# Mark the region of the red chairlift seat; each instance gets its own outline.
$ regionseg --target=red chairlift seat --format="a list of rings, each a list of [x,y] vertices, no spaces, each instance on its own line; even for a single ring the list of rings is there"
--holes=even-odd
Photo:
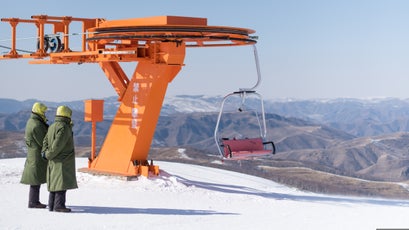
[[[242,159],[254,157],[258,157],[267,155],[271,154],[275,154],[275,144],[271,141],[267,142],[263,142],[262,137],[256,138],[234,139],[230,139],[222,138],[222,146],[224,150],[224,157],[227,159]],[[271,149],[265,148],[269,145],[271,145]]]

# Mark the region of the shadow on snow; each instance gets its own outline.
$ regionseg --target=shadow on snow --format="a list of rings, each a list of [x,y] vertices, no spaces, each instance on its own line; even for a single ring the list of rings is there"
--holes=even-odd
[[[181,209],[177,209],[155,208],[142,208],[120,207],[114,207],[92,206],[70,206],[70,207],[74,213],[81,213],[104,214],[141,214],[164,215],[239,215],[236,213],[232,213],[220,212],[209,210],[203,210]]]
[[[409,207],[409,201],[403,200],[381,199],[372,198],[350,197],[335,196],[314,194],[299,195],[279,193],[261,191],[250,187],[233,185],[212,183],[197,181],[190,180],[179,176],[173,175],[182,183],[188,186],[193,186],[204,189],[209,190],[226,193],[258,196],[271,199],[282,199],[298,201],[317,202],[321,203],[324,202],[352,203],[358,204],[357,203],[377,205]]]

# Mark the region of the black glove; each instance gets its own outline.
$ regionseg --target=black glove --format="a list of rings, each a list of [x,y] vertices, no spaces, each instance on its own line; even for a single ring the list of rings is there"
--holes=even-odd
[[[45,152],[42,152],[41,155],[43,159],[48,160],[46,157],[46,156]]]

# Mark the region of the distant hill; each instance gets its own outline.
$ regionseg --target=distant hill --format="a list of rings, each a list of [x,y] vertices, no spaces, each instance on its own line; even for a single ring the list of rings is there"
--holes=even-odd
[[[398,132],[409,132],[409,99],[388,98],[380,99],[341,99],[315,100],[295,100],[291,99],[271,100],[264,100],[264,105],[266,113],[275,114],[285,117],[292,117],[319,124],[323,124],[330,127],[346,132],[357,137],[372,136]],[[166,97],[162,108],[161,115],[170,115],[178,113],[211,112],[218,112],[222,98],[221,96],[187,95],[181,95]],[[20,101],[9,99],[0,99],[0,114],[5,114],[16,113],[23,110],[29,110],[35,100]],[[109,97],[104,99],[104,115],[105,119],[111,119],[115,114],[119,104],[116,97]],[[83,112],[84,108],[84,100],[79,101],[59,102],[44,102],[51,108],[55,108],[59,105],[64,104],[68,105],[76,111]],[[253,100],[248,100],[248,104],[254,104],[258,102]]]
[[[266,102],[266,111],[284,116],[295,117],[327,125],[334,128],[342,130],[353,135],[361,137],[368,136],[380,135],[397,132],[405,132],[409,131],[409,99],[385,98],[383,99],[342,99],[320,100],[293,100],[271,101]]]

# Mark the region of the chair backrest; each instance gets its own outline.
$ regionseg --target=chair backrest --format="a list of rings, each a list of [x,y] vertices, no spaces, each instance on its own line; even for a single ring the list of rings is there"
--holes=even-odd
[[[226,146],[229,146],[231,151],[233,152],[248,151],[255,151],[264,150],[263,142],[262,138],[248,138],[244,139],[236,139],[224,140],[222,141],[226,152],[226,151],[228,147]]]

